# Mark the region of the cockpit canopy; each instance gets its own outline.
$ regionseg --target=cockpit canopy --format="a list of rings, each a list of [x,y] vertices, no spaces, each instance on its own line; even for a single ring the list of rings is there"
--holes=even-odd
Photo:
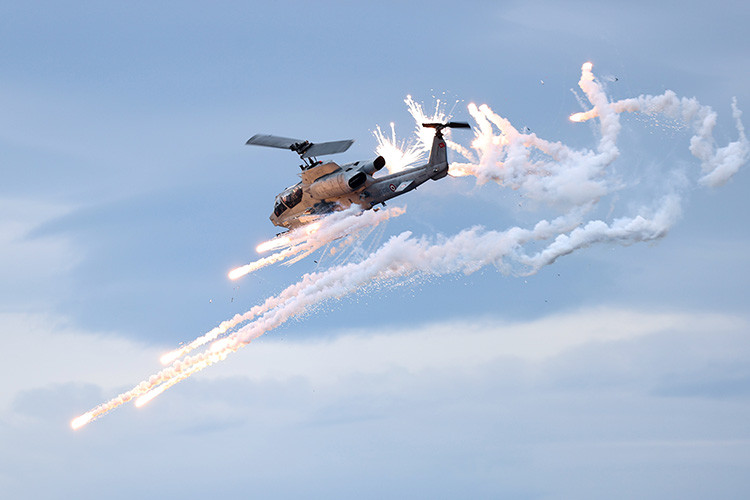
[[[287,208],[291,209],[301,202],[303,194],[301,182],[298,184],[288,188],[276,197],[274,207],[274,213],[278,218]]]

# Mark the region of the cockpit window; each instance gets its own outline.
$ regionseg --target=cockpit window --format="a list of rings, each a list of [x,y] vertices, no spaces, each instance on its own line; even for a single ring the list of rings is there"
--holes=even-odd
[[[303,193],[301,185],[297,185],[289,189],[282,194],[282,199],[284,203],[287,207],[292,208],[301,202]]]
[[[280,201],[282,200],[277,199],[274,208],[274,213],[276,217],[278,217],[288,208]]]

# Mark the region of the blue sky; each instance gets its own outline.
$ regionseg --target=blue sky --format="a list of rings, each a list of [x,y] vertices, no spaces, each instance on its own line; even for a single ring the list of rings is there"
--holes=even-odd
[[[527,277],[507,276],[490,266],[468,275],[420,276],[323,303],[139,409],[127,405],[74,433],[69,419],[131,387],[159,369],[158,355],[276,294],[308,272],[338,263],[320,253],[292,266],[267,268],[236,283],[226,280],[226,271],[255,258],[254,246],[277,232],[268,220],[274,195],[296,179],[296,159],[287,153],[243,146],[255,132],[321,140],[357,140],[341,161],[374,156],[374,128],[392,123],[404,138],[414,127],[402,99],[408,94],[431,107],[434,95],[455,102],[454,119],[470,120],[467,103],[487,104],[517,127],[577,148],[596,148],[596,125],[571,123],[582,64],[589,59],[612,100],[672,90],[717,110],[716,142],[720,146],[737,139],[729,103],[748,111],[748,7],[738,2],[703,3],[485,2],[352,3],[228,2],[217,4],[0,3],[0,167],[0,334],[5,345],[0,356],[0,489],[15,498],[173,497],[218,494],[231,498],[363,497],[644,498],[747,497],[750,456],[750,335],[747,312],[749,239],[746,166],[719,189],[699,186],[700,162],[689,153],[690,130],[623,114],[616,171],[629,187],[604,198],[594,216],[605,218],[628,214],[658,195],[665,173],[677,167],[686,177],[681,217],[663,240],[626,246],[607,244],[582,249]],[[373,249],[405,230],[429,238],[452,235],[477,223],[496,230],[532,226],[555,211],[529,203],[514,190],[465,178],[444,178],[392,203],[408,209],[363,244]]]

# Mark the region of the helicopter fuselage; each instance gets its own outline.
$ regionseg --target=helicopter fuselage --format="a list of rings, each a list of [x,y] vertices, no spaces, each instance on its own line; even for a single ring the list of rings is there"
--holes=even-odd
[[[305,161],[300,175],[301,181],[279,193],[276,197],[270,220],[274,225],[291,229],[302,226],[334,211],[348,208],[354,204],[368,210],[393,198],[413,190],[430,179],[436,180],[444,177],[448,174],[447,147],[441,131],[445,127],[469,128],[468,124],[450,122],[446,124],[424,124],[436,129],[428,162],[424,165],[379,177],[373,175],[385,166],[386,161],[381,155],[373,160],[360,161],[339,166],[336,162],[307,161],[310,151],[322,151],[329,154],[347,149],[353,141],[340,141],[333,143],[314,144],[273,136],[254,136],[247,143],[273,147],[287,148],[298,152]]]

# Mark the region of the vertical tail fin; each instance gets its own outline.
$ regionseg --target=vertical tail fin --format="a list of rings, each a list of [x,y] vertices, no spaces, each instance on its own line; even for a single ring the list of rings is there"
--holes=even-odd
[[[423,127],[430,128],[435,128],[435,134],[428,162],[428,166],[432,168],[434,172],[433,179],[438,179],[447,175],[448,169],[447,150],[445,141],[442,134],[442,129],[447,127],[450,128],[470,128],[470,124],[463,122],[449,122],[444,124],[440,123],[423,123]]]

